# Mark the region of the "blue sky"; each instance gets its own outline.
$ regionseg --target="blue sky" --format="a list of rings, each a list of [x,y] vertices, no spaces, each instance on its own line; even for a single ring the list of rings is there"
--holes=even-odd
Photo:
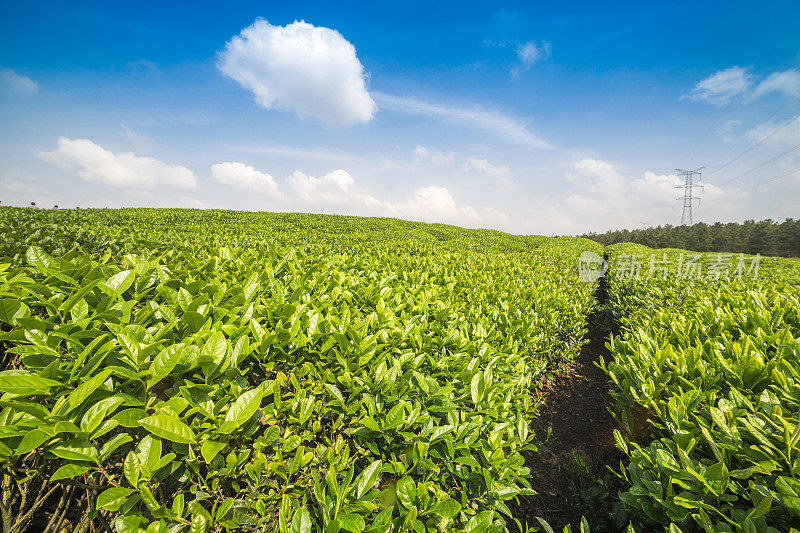
[[[245,2],[229,5],[193,3],[58,3],[3,2],[0,6],[0,199],[5,204],[79,206],[171,206],[383,215],[526,233],[563,234],[680,222],[676,169],[707,166],[702,204],[695,207],[695,219],[705,222],[800,216],[800,142],[800,4],[787,1],[756,4],[750,2],[592,3],[410,3],[400,4]]]

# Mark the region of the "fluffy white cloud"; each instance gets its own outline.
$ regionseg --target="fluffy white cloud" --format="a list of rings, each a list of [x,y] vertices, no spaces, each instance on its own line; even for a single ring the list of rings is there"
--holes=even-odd
[[[196,180],[193,171],[179,165],[171,165],[149,157],[135,156],[132,152],[114,153],[87,139],[69,139],[61,136],[58,141],[56,150],[50,152],[36,151],[36,155],[43,159],[66,167],[77,168],[79,176],[87,181],[100,183],[114,187],[137,189],[146,189],[163,186],[186,189],[196,188]]]
[[[779,92],[794,98],[800,97],[800,70],[794,69],[781,72],[775,72],[771,74],[759,84],[753,92],[753,97],[756,98],[772,92]]]
[[[503,165],[499,165],[492,163],[486,159],[482,159],[473,157],[469,157],[462,166],[463,171],[474,171],[482,173],[494,178],[502,182],[510,182],[511,170],[508,166]]]
[[[734,66],[720,71],[700,81],[685,98],[697,102],[704,101],[719,106],[728,104],[734,97],[746,91],[752,86],[753,80],[753,76],[744,68],[738,66]]]
[[[260,194],[271,197],[280,197],[280,193],[278,189],[278,185],[271,175],[257,171],[254,167],[246,165],[240,162],[223,162],[211,166],[211,170],[212,178],[221,183],[244,189]]]
[[[519,63],[511,69],[512,74],[516,76],[523,71],[528,69],[541,59],[545,59],[549,57],[551,52],[551,46],[549,42],[544,42],[540,45],[533,41],[519,44],[517,47],[516,52]]]
[[[432,185],[416,188],[410,197],[404,200],[382,200],[355,185],[355,181],[348,172],[339,169],[317,178],[296,170],[286,181],[299,199],[307,204],[332,207],[336,212],[372,216],[384,216],[431,222],[440,222],[471,226],[496,226],[509,223],[509,219],[504,213],[489,207],[480,210],[467,206],[459,206],[448,189],[440,186]]]
[[[355,47],[335,30],[323,27],[317,27],[302,21],[282,26],[275,26],[262,19],[258,19],[231,39],[219,56],[218,67],[224,75],[228,76],[253,93],[258,104],[266,108],[289,108],[304,118],[314,118],[330,125],[337,126],[369,121],[378,109],[367,90],[364,69],[357,57]]]
[[[684,185],[678,175],[663,175],[648,171],[640,177],[626,175],[607,161],[586,158],[573,164],[572,169],[566,176],[569,182],[573,184],[573,190],[566,195],[559,210],[566,218],[558,220],[558,224],[563,227],[561,231],[574,232],[586,231],[585,228],[606,229],[627,227],[636,228],[643,224],[658,224],[675,219],[676,197],[681,193],[674,187]],[[723,194],[720,188],[706,183],[703,197],[714,198]]]
[[[15,94],[26,96],[36,93],[38,90],[38,84],[29,77],[19,74],[12,70],[7,68],[2,68],[0,71],[0,93]]]
[[[615,184],[621,180],[623,176],[611,163],[601,160],[589,158],[585,158],[580,161],[573,164],[574,173],[568,173],[567,178],[571,181],[575,182],[587,178],[591,178],[595,181],[599,181],[608,184]]]
[[[448,188],[432,185],[416,189],[410,199],[402,202],[383,202],[382,206],[388,215],[393,217],[425,221],[446,222],[455,224],[474,225],[480,221],[480,215],[473,207],[458,207]]]
[[[435,164],[450,165],[455,162],[455,154],[451,151],[446,153],[432,148],[427,148],[421,145],[417,145],[414,150],[415,157],[419,160],[429,161]]]
[[[345,170],[337,169],[318,178],[306,174],[298,170],[293,173],[286,181],[303,201],[314,204],[348,204],[352,206],[374,206],[380,203],[377,199],[355,188],[353,178]]]
[[[735,66],[717,72],[699,82],[688,95],[682,97],[696,102],[703,101],[716,105],[726,105],[739,95],[745,96],[749,99],[756,99],[770,93],[778,92],[790,97],[796,98],[800,97],[800,70],[792,69],[780,72],[773,72],[755,86],[755,77],[745,68]]]

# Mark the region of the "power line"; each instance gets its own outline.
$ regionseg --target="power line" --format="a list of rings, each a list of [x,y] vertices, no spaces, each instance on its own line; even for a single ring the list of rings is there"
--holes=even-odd
[[[765,166],[786,155],[799,149],[800,149],[800,143],[787,150],[750,169],[735,176],[734,177],[714,185],[721,186],[732,182],[756,170]]]
[[[800,167],[799,167],[783,172],[755,183],[749,187],[736,191],[727,194],[709,201],[707,201],[707,205],[715,203],[725,199],[731,196],[734,196],[757,188],[768,183],[794,173],[800,171]]]
[[[731,105],[742,93],[747,87],[747,83],[732,95],[730,99],[724,107],[711,123],[688,153],[686,157],[688,159],[706,138],[711,131],[720,123],[720,119]],[[800,18],[800,10],[784,31],[778,38],[770,51],[765,53],[761,59],[756,64],[760,64],[775,51],[789,33]]]
[[[711,131],[713,129],[719,125],[719,120],[731,105],[747,86],[742,86],[737,92],[733,94],[727,103],[724,107],[711,123],[688,153],[686,157],[688,159],[706,138]]]
[[[693,170],[688,170],[675,169],[676,173],[685,177],[685,184],[682,186],[676,186],[675,188],[684,188],[684,196],[676,198],[683,201],[683,210],[681,220],[681,225],[685,225],[687,220],[689,225],[693,225],[692,210],[692,206],[693,200],[700,200],[700,197],[693,196],[693,189],[698,188],[702,190],[703,186],[693,182],[694,175],[698,175],[698,182],[701,178],[701,172],[704,167]]]
[[[792,117],[781,126],[772,130],[772,131],[763,137],[753,145],[725,163],[706,175],[707,178],[725,168],[751,151],[761,145],[761,144],[793,123],[796,117]],[[764,122],[765,123],[770,120],[787,106],[792,100],[787,101],[767,118]],[[726,154],[731,152],[734,150],[729,150]]]

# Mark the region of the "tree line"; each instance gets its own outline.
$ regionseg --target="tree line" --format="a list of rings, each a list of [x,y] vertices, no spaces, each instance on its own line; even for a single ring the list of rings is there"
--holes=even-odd
[[[789,218],[782,222],[778,222],[768,219],[761,221],[748,220],[742,223],[715,223],[711,225],[704,223],[699,223],[689,226],[674,226],[668,225],[636,230],[615,230],[600,234],[592,232],[581,236],[595,241],[606,246],[623,242],[632,242],[655,248],[677,248],[701,252],[724,252],[754,254],[769,256],[800,257],[800,219],[796,220]]]

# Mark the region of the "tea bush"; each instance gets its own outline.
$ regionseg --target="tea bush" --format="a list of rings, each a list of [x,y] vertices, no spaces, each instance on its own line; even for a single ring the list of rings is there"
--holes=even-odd
[[[124,532],[253,530],[282,532],[505,531],[508,500],[531,492],[521,452],[531,446],[532,382],[580,348],[594,288],[578,280],[575,271],[579,252],[600,247],[582,239],[547,239],[384,219],[180,210],[93,210],[49,212],[0,207],[0,225],[9,237],[0,252],[0,317],[3,365],[0,375],[0,464],[3,474],[2,516],[5,530],[55,531],[66,519],[76,532],[98,527]]]
[[[719,532],[785,532],[800,525],[800,260],[762,257],[757,279],[751,274],[719,279],[702,275],[697,279],[685,279],[676,272],[683,251],[650,249],[636,245],[611,246],[611,309],[622,325],[622,331],[608,342],[613,358],[604,365],[615,386],[612,392],[619,404],[625,435],[616,432],[618,447],[630,457],[624,473],[630,488],[620,496],[627,508],[650,523],[673,530]],[[645,260],[652,251],[660,261],[665,256],[672,265],[665,280],[660,273],[647,280],[647,262],[641,280],[620,271],[622,255],[644,254]],[[699,259],[706,264],[720,260],[716,254],[705,254]]]

